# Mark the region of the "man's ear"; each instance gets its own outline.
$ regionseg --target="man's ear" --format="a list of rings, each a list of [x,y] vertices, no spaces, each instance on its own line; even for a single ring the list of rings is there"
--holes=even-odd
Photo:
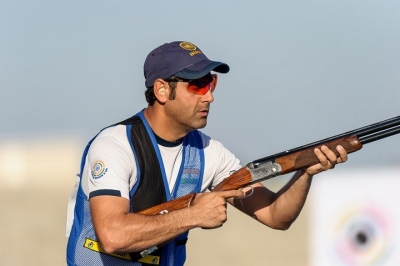
[[[162,103],[165,103],[168,98],[168,90],[166,82],[160,79],[157,79],[154,84],[154,94],[158,101]]]

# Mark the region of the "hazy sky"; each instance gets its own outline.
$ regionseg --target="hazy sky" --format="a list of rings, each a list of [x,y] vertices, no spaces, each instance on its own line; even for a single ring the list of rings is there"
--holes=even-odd
[[[134,1],[70,1],[0,0],[0,105],[1,115],[0,141],[32,135],[41,136],[48,134],[77,134],[85,141],[103,127],[131,116],[146,106],[144,95],[143,61],[152,49],[166,42],[181,40],[193,42],[211,59],[226,62],[232,68],[229,74],[220,76],[207,127],[203,131],[222,142],[240,158],[243,163],[399,115],[400,81],[400,2],[395,0],[275,1]],[[351,157],[354,165],[379,165],[399,163],[400,135],[370,144]]]

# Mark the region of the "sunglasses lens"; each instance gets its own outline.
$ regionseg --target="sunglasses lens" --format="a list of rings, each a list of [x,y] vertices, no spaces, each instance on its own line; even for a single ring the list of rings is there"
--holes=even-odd
[[[209,77],[195,80],[191,81],[186,89],[190,92],[201,95],[205,95],[210,89],[212,93],[213,92],[214,92],[217,82],[217,75],[215,74],[213,74],[211,80]]]

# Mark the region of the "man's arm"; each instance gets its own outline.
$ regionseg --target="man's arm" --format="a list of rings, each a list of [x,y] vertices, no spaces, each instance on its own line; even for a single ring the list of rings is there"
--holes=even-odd
[[[150,247],[155,246],[168,241],[181,234],[195,227],[212,228],[222,225],[226,220],[226,199],[232,197],[239,197],[243,196],[243,192],[235,190],[231,191],[225,191],[197,194],[191,207],[171,212],[166,214],[150,216],[137,214],[129,212],[129,202],[126,198],[113,196],[97,196],[90,199],[90,205],[92,218],[96,234],[105,251],[109,253],[118,252],[130,252],[141,251]]]
[[[325,146],[320,149],[315,149],[315,153],[321,163],[299,171],[295,173],[291,180],[276,193],[272,192],[260,183],[252,184],[252,193],[250,188],[246,188],[248,195],[241,199],[229,199],[230,203],[243,212],[253,217],[262,223],[274,229],[287,230],[296,219],[300,213],[304,205],[311,185],[313,176],[323,171],[333,168],[337,163],[341,163],[347,161],[347,154],[343,147],[338,146],[339,157]]]

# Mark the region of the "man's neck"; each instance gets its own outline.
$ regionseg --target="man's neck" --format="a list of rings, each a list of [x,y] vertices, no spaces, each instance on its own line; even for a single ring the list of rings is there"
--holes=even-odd
[[[189,132],[184,131],[180,130],[176,127],[171,125],[164,113],[159,110],[154,106],[148,106],[143,112],[146,119],[154,133],[159,137],[167,141],[172,142],[176,142],[180,140],[188,134]]]

